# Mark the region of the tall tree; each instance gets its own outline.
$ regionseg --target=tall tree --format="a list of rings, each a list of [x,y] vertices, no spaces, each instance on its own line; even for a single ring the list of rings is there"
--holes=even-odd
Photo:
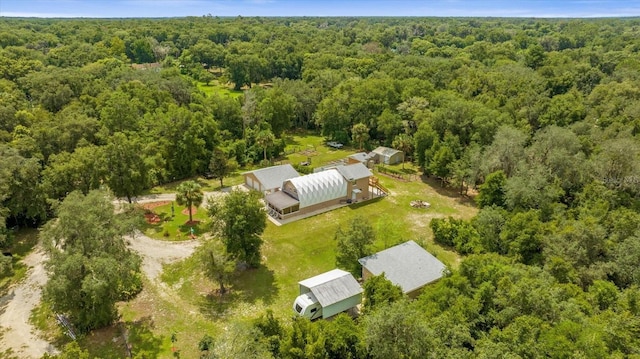
[[[361,266],[357,260],[371,254],[372,250],[372,245],[375,239],[375,234],[372,226],[365,218],[357,217],[349,222],[346,229],[338,228],[334,237],[337,243],[336,254],[336,265],[349,271],[357,277],[361,277]]]
[[[209,240],[198,249],[201,263],[204,273],[208,278],[218,283],[219,285],[219,290],[221,295],[225,294],[227,290],[224,284],[228,284],[232,274],[234,273],[236,265],[235,262],[231,260],[223,247],[222,248],[217,240]]]
[[[481,208],[485,207],[494,206],[504,207],[505,203],[505,186],[507,182],[507,178],[502,170],[499,170],[488,175],[484,183],[479,186],[479,193],[476,199],[476,201]]]
[[[260,236],[266,227],[266,214],[260,201],[261,197],[257,191],[246,192],[239,190],[233,190],[219,202],[213,201],[209,202],[208,211],[209,215],[214,219],[214,230],[222,239],[227,251],[232,257],[253,267],[257,267],[261,259],[260,249],[263,241]]]
[[[184,205],[188,207],[189,217],[189,222],[193,222],[192,215],[192,206],[198,206],[202,203],[203,199],[203,194],[200,185],[194,181],[186,181],[179,185],[176,189],[176,202],[180,205]]]
[[[363,149],[363,144],[369,140],[369,129],[366,124],[362,123],[358,123],[354,125],[353,126],[351,130],[352,134],[352,138],[354,142],[358,143],[359,149]]]
[[[50,256],[47,266],[50,278],[44,289],[44,298],[51,303],[53,311],[66,314],[77,329],[83,332],[108,325],[117,319],[116,302],[130,297],[141,289],[140,272],[140,257],[128,249],[123,235],[130,232],[136,227],[129,221],[133,214],[126,212],[116,215],[111,200],[103,191],[92,191],[86,196],[77,191],[69,194],[57,209],[58,218],[48,222],[42,230],[41,235]]]
[[[211,176],[215,179],[219,179],[221,189],[223,186],[223,179],[229,175],[235,168],[234,163],[237,165],[234,161],[229,161],[228,155],[220,149],[216,148],[213,152],[209,165],[209,169]]]
[[[105,150],[105,154],[107,174],[107,184],[117,197],[126,197],[129,203],[132,203],[132,198],[142,193],[148,184],[147,166],[143,157],[141,144],[137,141],[128,138],[122,133],[116,133],[110,138]]]
[[[407,155],[413,152],[413,138],[407,134],[402,133],[398,135],[394,138],[392,143],[392,147],[403,152],[403,158],[402,167],[404,170],[404,165],[406,161]]]
[[[275,143],[275,137],[271,130],[267,129],[260,131],[256,136],[256,141],[261,148],[263,149],[264,159],[265,163],[267,160],[267,149]]]

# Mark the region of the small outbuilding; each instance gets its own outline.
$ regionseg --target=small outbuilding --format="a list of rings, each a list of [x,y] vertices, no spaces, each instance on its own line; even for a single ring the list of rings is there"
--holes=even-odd
[[[351,155],[347,157],[347,164],[353,164],[360,163],[364,164],[367,168],[372,168],[375,161],[375,157],[376,155],[372,152],[368,153],[364,152],[360,152]]]
[[[301,297],[310,292],[309,296],[313,299],[318,301],[322,308],[322,318],[327,318],[357,306],[361,302],[363,289],[356,280],[351,273],[339,269],[335,269],[328,272],[303,280],[298,283]]]
[[[424,286],[437,281],[443,276],[446,269],[445,265],[431,254],[413,241],[408,241],[364,258],[358,260],[362,267],[362,278],[365,280],[372,276],[376,276],[384,273],[386,278],[394,284],[400,286],[405,294],[412,298],[416,297]]]
[[[379,146],[370,153],[373,153],[377,162],[389,165],[400,163],[404,160],[404,156],[403,152],[389,147]]]
[[[280,190],[283,183],[286,180],[300,176],[298,172],[289,164],[283,164],[285,165],[273,166],[243,173],[245,185],[250,189],[254,189],[264,193],[271,193]]]

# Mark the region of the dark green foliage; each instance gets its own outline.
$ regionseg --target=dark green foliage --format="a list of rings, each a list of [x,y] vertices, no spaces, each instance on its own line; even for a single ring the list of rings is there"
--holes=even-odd
[[[362,311],[366,313],[374,311],[378,308],[384,307],[389,304],[399,300],[403,298],[403,293],[400,287],[392,283],[386,278],[384,273],[380,274],[382,275],[369,277],[364,283],[363,287],[364,291],[363,295],[364,297],[363,307]]]
[[[455,248],[459,252],[464,254],[471,253],[477,253],[485,251],[480,242],[480,237],[478,232],[472,224],[463,220],[447,217],[449,218],[435,218],[431,220],[430,227],[434,234],[434,240],[438,243],[442,245]]]
[[[257,267],[261,260],[260,249],[262,244],[262,240],[260,236],[266,227],[266,214],[260,201],[260,195],[257,191],[246,192],[235,189],[219,203],[215,202],[210,204],[208,210],[209,214],[214,220],[214,231],[219,233],[226,248],[227,253],[237,260],[245,263],[253,267]]]
[[[352,273],[358,279],[361,275],[361,266],[357,260],[372,254],[372,245],[375,239],[375,234],[372,225],[364,218],[356,217],[350,221],[346,229],[338,228],[333,239],[337,242],[336,255],[336,265]]]
[[[507,178],[502,170],[495,171],[487,176],[484,183],[479,186],[479,192],[476,201],[480,207],[480,208],[492,206],[504,207],[505,203],[505,186],[507,182]]]
[[[130,232],[135,228],[124,220],[133,213],[125,212],[117,216],[110,198],[103,191],[92,191],[86,196],[74,191],[65,199],[57,210],[58,219],[48,222],[40,234],[47,247],[50,257],[47,268],[51,277],[44,289],[44,296],[55,312],[66,314],[77,329],[82,332],[109,325],[117,318],[116,302],[133,297],[141,288],[140,268],[141,258],[127,248],[123,235]]]

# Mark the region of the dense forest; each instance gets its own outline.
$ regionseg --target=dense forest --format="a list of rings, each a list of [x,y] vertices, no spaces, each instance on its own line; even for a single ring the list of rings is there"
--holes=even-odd
[[[71,192],[108,187],[116,196],[131,199],[151,187],[208,173],[221,158],[243,168],[264,165],[284,151],[284,136],[295,131],[315,131],[332,140],[370,149],[381,144],[403,150],[423,172],[465,195],[473,194],[481,211],[470,221],[446,217],[430,221],[435,241],[464,255],[461,265],[415,300],[409,302],[382,281],[370,286],[367,311],[356,321],[343,317],[327,322],[282,322],[267,313],[250,328],[240,328],[248,340],[241,343],[261,355],[288,358],[369,358],[479,357],[484,358],[585,357],[640,357],[640,19],[341,18],[219,18],[208,16],[181,19],[0,19],[0,249],[12,243],[11,228],[40,225],[52,217],[58,204]],[[243,91],[239,97],[204,93],[201,87],[214,81]],[[10,260],[0,256],[0,274],[10,271]]]

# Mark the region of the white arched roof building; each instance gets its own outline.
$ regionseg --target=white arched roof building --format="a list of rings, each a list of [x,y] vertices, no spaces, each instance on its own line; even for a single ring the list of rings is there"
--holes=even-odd
[[[328,170],[286,180],[283,186],[284,190],[294,196],[298,200],[301,209],[307,207],[317,204],[337,199],[344,198],[347,196],[347,182],[343,176],[335,169]]]

